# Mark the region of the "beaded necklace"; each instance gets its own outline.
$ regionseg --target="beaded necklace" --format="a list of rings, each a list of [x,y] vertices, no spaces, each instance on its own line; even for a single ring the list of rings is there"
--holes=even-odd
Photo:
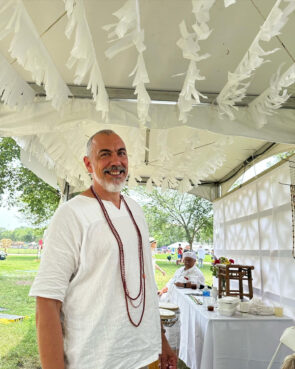
[[[144,264],[143,249],[142,238],[140,230],[127,203],[122,195],[120,195],[120,200],[123,201],[136,230],[138,238],[138,249],[140,282],[138,294],[134,297],[131,296],[128,289],[126,279],[125,263],[124,250],[123,244],[121,238],[113,224],[105,207],[102,201],[95,191],[92,185],[90,188],[94,196],[97,200],[102,210],[106,220],[117,242],[119,250],[120,266],[120,271],[125,300],[126,308],[128,317],[131,324],[137,327],[141,324],[145,309],[145,283]],[[134,322],[131,316],[129,308],[129,302],[133,308],[138,309],[142,304],[142,310],[140,318],[138,322]]]

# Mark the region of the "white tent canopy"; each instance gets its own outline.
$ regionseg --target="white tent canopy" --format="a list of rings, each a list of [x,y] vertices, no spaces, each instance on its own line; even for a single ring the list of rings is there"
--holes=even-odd
[[[15,137],[23,150],[22,161],[51,184],[68,182],[75,192],[88,186],[89,179],[82,162],[87,140],[97,130],[109,128],[118,132],[126,142],[130,160],[129,185],[139,182],[186,191],[192,190],[212,200],[217,197],[220,184],[226,191],[241,171],[264,157],[294,148],[295,140],[295,106],[292,86],[295,81],[295,46],[292,40],[295,29],[295,0],[153,0],[149,1],[125,0],[53,0],[34,1],[30,0],[1,0],[0,5],[0,88],[3,104],[0,111],[0,135]]]

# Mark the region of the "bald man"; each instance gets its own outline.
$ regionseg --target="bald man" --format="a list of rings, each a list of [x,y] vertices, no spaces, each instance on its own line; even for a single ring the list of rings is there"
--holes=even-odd
[[[89,140],[87,146],[87,154],[84,158],[85,165],[92,178],[92,186],[84,192],[59,207],[52,220],[47,232],[46,242],[39,271],[29,294],[37,298],[37,312],[36,316],[38,341],[42,369],[138,369],[156,361],[160,355],[162,368],[176,369],[177,358],[168,345],[164,332],[161,331],[156,286],[153,273],[148,230],[142,210],[136,202],[127,196],[120,195],[128,174],[128,157],[124,142],[115,132],[106,130],[95,133]]]

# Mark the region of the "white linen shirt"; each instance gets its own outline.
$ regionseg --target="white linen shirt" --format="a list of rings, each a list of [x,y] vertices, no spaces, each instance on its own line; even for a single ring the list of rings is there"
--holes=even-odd
[[[198,259],[204,259],[206,254],[205,250],[203,248],[199,248],[201,249],[198,249],[197,253]]]
[[[144,316],[140,326],[136,328],[130,322],[127,315],[120,271],[118,245],[96,199],[80,195],[60,206],[53,218],[47,232],[40,268],[30,291],[30,296],[38,296],[63,301],[61,317],[64,339],[66,369],[137,369],[157,360],[161,350],[160,318],[159,314],[157,292],[152,265],[148,230],[142,210],[136,202],[124,196],[142,234],[143,245],[146,291],[146,304]],[[124,251],[127,286],[131,296],[137,295],[139,287],[138,237],[134,225],[122,200],[120,210],[110,201],[103,201],[111,219],[122,240]],[[131,316],[137,323],[141,310],[130,307]]]
[[[185,283],[190,282],[197,285],[197,287],[200,287],[200,284],[205,285],[205,279],[203,273],[194,265],[193,267],[186,270],[184,268],[186,267],[182,267],[177,270],[176,271],[174,275],[169,281],[167,284],[168,289],[174,285],[174,283],[178,282],[181,283]]]

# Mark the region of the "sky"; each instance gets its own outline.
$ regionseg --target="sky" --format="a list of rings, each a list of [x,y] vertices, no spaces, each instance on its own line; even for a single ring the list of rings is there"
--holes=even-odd
[[[26,227],[30,227],[31,226],[27,223],[25,221],[20,213],[18,213],[17,208],[8,209],[6,208],[0,207],[0,226],[9,230],[13,230],[14,229],[22,226]]]

